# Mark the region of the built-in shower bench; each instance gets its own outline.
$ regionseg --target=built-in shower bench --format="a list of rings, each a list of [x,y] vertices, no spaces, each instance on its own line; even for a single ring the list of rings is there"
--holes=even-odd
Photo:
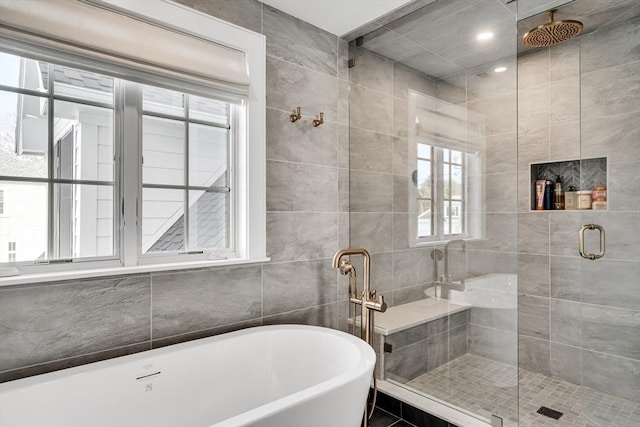
[[[405,383],[467,353],[468,327],[470,305],[463,303],[453,303],[445,299],[428,298],[391,307],[384,313],[375,313],[375,349],[378,354],[380,362],[379,376],[385,379],[392,379]]]

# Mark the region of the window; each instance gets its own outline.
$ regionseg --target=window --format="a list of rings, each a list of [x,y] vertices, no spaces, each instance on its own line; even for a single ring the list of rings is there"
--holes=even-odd
[[[0,190],[0,215],[4,214],[4,191],[2,190]]]
[[[7,260],[10,264],[16,261],[16,242],[8,242],[8,255]]]
[[[415,118],[409,131],[409,157],[414,164],[414,170],[409,190],[409,210],[415,215],[409,215],[409,225],[410,241],[419,244],[459,239],[478,237],[481,229],[480,207],[481,183],[479,179],[484,142],[481,130],[474,139],[469,138],[473,131],[482,128],[484,120],[463,108],[417,92],[410,92],[409,101],[409,114]]]
[[[114,274],[110,267],[129,267],[138,272],[201,265],[265,261],[265,149],[264,144],[265,38],[169,2],[154,4],[100,0],[102,7],[93,6],[88,2],[44,3],[54,13],[42,13],[32,20],[24,2],[8,4],[8,18],[17,20],[0,42],[0,194],[12,203],[11,213],[2,215],[0,247],[10,243],[22,249],[11,256],[23,273],[90,270],[87,275]],[[105,39],[104,32],[91,30],[104,22],[117,20],[136,45],[120,46],[117,32]],[[81,44],[94,46],[84,50],[73,42],[63,15],[89,22]],[[49,36],[38,38],[38,29],[47,27]],[[152,49],[142,46],[153,35]],[[56,8],[73,8],[67,15]],[[121,55],[108,53],[123,48]],[[141,52],[138,59],[131,52]]]

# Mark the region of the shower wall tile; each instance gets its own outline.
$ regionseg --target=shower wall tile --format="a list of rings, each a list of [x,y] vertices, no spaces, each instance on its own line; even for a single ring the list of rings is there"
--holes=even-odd
[[[415,221],[417,216],[415,214],[397,213],[393,213],[393,234],[392,238],[393,250],[404,250],[409,249],[409,221]]]
[[[606,232],[606,255],[607,259],[636,261],[640,259],[640,239],[629,236],[640,236],[640,212],[590,211],[585,211],[582,217],[583,224],[593,223],[602,225]],[[597,233],[593,232],[585,235],[585,247],[593,252],[599,250],[599,238]]]
[[[338,212],[349,212],[350,198],[350,174],[349,169],[338,169]]]
[[[511,332],[506,332],[471,324],[469,326],[469,353],[477,355],[512,365],[517,367],[518,351],[517,344],[518,340],[516,334]]]
[[[392,345],[394,351],[401,348],[427,339],[429,335],[428,333],[429,325],[434,322],[429,322],[405,330],[400,332],[394,333],[384,337],[384,342]]]
[[[391,212],[393,201],[393,176],[388,174],[366,172],[350,170],[350,212]]]
[[[177,0],[177,2],[194,9],[246,28],[258,33],[262,32],[262,4],[254,0],[235,0],[231,2],[227,0]]]
[[[351,83],[363,87],[388,95],[392,95],[393,91],[393,78],[394,68],[393,61],[378,55],[366,49],[351,45],[350,54],[351,59],[355,60],[355,66],[350,69],[349,77]]]
[[[337,81],[335,77],[305,68],[267,55],[266,63],[267,83],[266,106],[285,111],[292,111],[296,106],[300,106],[303,113],[313,115],[321,111],[325,113],[324,118],[327,122],[337,123]]]
[[[581,38],[581,69],[583,73],[590,73],[590,72],[625,64],[640,60],[640,20],[636,19],[622,25],[604,29],[594,33],[588,34]]]
[[[516,253],[499,252],[491,251],[481,251],[468,249],[467,253],[468,261],[468,277],[473,277],[495,273],[508,273],[517,274],[518,259]]]
[[[554,342],[581,347],[582,333],[582,318],[581,303],[554,299],[550,299],[550,340]]]
[[[427,294],[427,291],[432,288],[431,282],[426,284],[423,284],[414,286],[410,286],[399,289],[393,291],[393,305],[399,305],[408,303],[424,299]]]
[[[580,100],[581,89],[579,76],[575,76],[566,79],[554,81],[550,83],[550,111],[549,124],[552,126],[569,122],[577,122],[581,119]]]
[[[470,309],[470,316],[469,320],[470,324],[484,327],[511,333],[516,333],[518,313],[516,309],[516,297],[514,294],[513,299],[514,304],[512,308],[480,306],[475,306]]]
[[[1,371],[16,369],[37,364],[149,342],[151,322],[149,315],[151,290],[148,277],[132,276],[127,278],[109,278],[97,280],[85,280],[63,283],[54,283],[43,286],[33,286],[4,288],[0,290],[0,356]]]
[[[336,304],[326,304],[320,306],[302,309],[270,316],[265,316],[263,320],[263,325],[292,324],[299,324],[325,327],[335,329],[337,328],[337,311]]]
[[[370,267],[371,271],[370,277],[371,285],[371,289],[376,290],[379,292],[384,292],[392,290],[394,277],[393,268],[393,252],[388,252],[384,253],[371,254],[371,263]],[[351,261],[356,270],[356,272],[360,286],[360,278],[364,275],[363,257],[352,257]],[[345,299],[348,297],[348,284],[342,289],[340,290],[342,295]]]
[[[369,130],[388,135],[392,135],[392,122],[388,119],[393,116],[393,98],[389,95],[382,95],[381,93],[356,85],[352,85],[350,93],[350,102],[352,107],[350,111],[351,127]]]
[[[587,304],[582,304],[582,348],[634,359],[640,360],[640,317],[640,311],[613,308]]]
[[[261,291],[262,268],[258,266],[221,268],[169,273],[155,273],[151,275],[152,291],[152,338],[157,339],[259,318],[262,314]]]
[[[402,175],[393,175],[393,213],[404,212],[409,212],[409,194],[413,194],[411,190],[416,191],[409,187],[412,186],[411,182],[409,177]]]
[[[485,135],[493,135],[509,133],[515,133],[517,130],[516,126],[518,113],[515,108],[516,94],[514,90],[514,92],[467,103],[468,109],[478,113],[483,116],[486,121],[486,128]]]
[[[350,162],[349,166],[351,170],[355,170],[386,173],[391,173],[393,170],[393,161],[392,157],[393,145],[393,139],[390,135],[386,135],[361,129],[351,129],[350,142],[350,150],[349,154]]]
[[[406,100],[402,100],[395,98],[393,100],[393,136],[398,137],[405,138],[409,138],[409,133],[410,131],[408,121],[408,103]]]
[[[385,370],[387,377],[403,383],[415,378],[422,374],[426,373],[428,369],[428,364],[427,357],[428,351],[427,340],[423,340],[411,345],[410,345],[392,353],[385,354]]]
[[[333,76],[337,76],[337,37],[312,25],[266,5],[263,8],[263,33],[266,37],[267,49],[269,55],[285,61]]]
[[[481,239],[469,241],[468,245],[468,249],[479,250],[514,252],[517,250],[517,213],[486,213],[481,215],[485,228]]]
[[[468,332],[469,326],[466,324],[451,329],[449,332],[449,356],[448,360],[450,361],[459,357],[467,353],[468,351],[468,344],[469,334]]]
[[[348,126],[350,122],[350,87],[348,82],[340,80],[338,83],[338,101],[337,110],[338,114],[337,123],[343,126]],[[320,116],[316,113],[315,117],[317,118]]]
[[[581,121],[575,121],[551,126],[549,130],[549,157],[551,161],[564,161],[574,159],[579,159],[581,156],[582,143],[581,136]]]
[[[371,253],[388,252],[392,250],[392,224],[393,214],[387,213],[361,213],[353,212],[350,216],[351,240],[351,245],[355,247],[364,247]]]
[[[535,129],[519,129],[518,134],[518,171],[520,172],[529,171],[529,167],[530,163],[537,163],[549,161],[549,130],[546,128],[537,128]]]
[[[579,76],[580,70],[580,64],[581,40],[572,40],[553,47],[549,51],[550,58],[549,61],[549,78],[551,82],[564,79],[571,77]]]
[[[517,179],[515,173],[490,173],[482,176],[483,180],[483,188],[485,188],[484,197],[482,205],[482,211],[488,213],[505,213],[517,211],[517,199],[514,197],[517,193]]]
[[[333,212],[337,211],[337,174],[337,169],[310,165],[276,161],[267,161],[267,211],[314,211]]]
[[[640,361],[614,356],[608,354],[583,350],[582,353],[582,383],[583,385],[637,402],[640,402]]]
[[[610,194],[607,202],[609,211],[640,211],[640,194],[637,190],[640,186],[640,175],[638,172],[640,169],[640,162],[617,163],[616,166],[610,169],[607,184],[608,195]]]
[[[547,255],[549,252],[549,233],[550,213],[546,212],[531,212],[527,213],[520,213],[518,216],[518,252],[542,255]]]
[[[519,352],[518,366],[533,372],[540,373],[546,375],[550,375],[551,371],[550,364],[550,353],[549,349],[550,343],[546,340],[532,338],[521,334],[518,338]]]
[[[337,281],[336,270],[332,268],[330,259],[319,259],[321,260],[304,261],[292,263],[277,263],[264,266],[263,287],[263,308],[265,316],[332,303],[337,301]]]
[[[521,90],[549,83],[549,70],[550,58],[548,49],[540,49],[538,50],[533,50],[525,54],[518,57],[517,66],[518,75],[517,73],[518,90]]]
[[[539,128],[549,128],[550,107],[549,102],[550,86],[548,82],[534,87],[519,90],[518,95],[518,130],[521,131]]]
[[[612,68],[607,68],[582,75],[581,109],[582,113],[582,119],[587,120],[608,116],[617,115],[640,110],[640,61],[631,63]]]
[[[338,136],[338,152],[337,154],[338,158],[338,162],[337,164],[339,168],[349,169],[350,155],[349,153],[350,149],[349,145],[350,137],[350,130],[348,126],[344,125],[339,125],[337,130]]]
[[[394,289],[399,289],[404,287],[428,283],[433,281],[433,270],[432,261],[430,257],[430,249],[411,249],[404,251],[395,251],[393,261],[393,273]]]
[[[183,334],[175,335],[163,338],[155,339],[152,342],[152,348],[154,349],[181,343],[193,340],[205,338],[236,331],[248,328],[262,326],[262,317],[250,320],[236,323],[227,324],[223,326],[200,330],[193,332],[187,332]]]
[[[394,137],[393,140],[393,148],[392,157],[393,173],[398,175],[402,175],[409,176],[415,168],[414,164],[409,164],[408,159],[408,142],[406,138]]]
[[[293,124],[289,121],[289,115],[293,113],[267,108],[266,113],[266,123],[267,159],[337,167],[337,141],[336,137],[337,125],[333,123],[326,123],[322,126],[315,128],[311,126],[311,118],[305,118]]]
[[[337,240],[338,232],[338,219],[336,213],[290,212],[267,212],[267,255],[273,262],[286,261],[296,261],[331,257],[338,248]]]
[[[403,100],[408,99],[408,94],[410,90],[423,94],[433,96],[435,95],[434,80],[425,76],[417,73],[413,70],[398,64],[395,64],[393,70],[393,96]]]
[[[449,361],[449,333],[442,333],[434,336],[430,336],[427,340],[427,371],[430,371],[438,367],[443,365]]]
[[[530,296],[521,293],[518,298],[518,330],[519,334],[536,338],[548,340],[550,332],[550,309],[549,298],[545,297]]]
[[[582,138],[581,144],[582,156],[588,158],[607,157],[610,164],[615,164],[625,162],[640,161],[640,145],[636,142],[640,140],[640,127],[637,119],[638,115],[637,111],[632,113],[624,114],[618,116],[588,120],[582,120],[581,138]]]
[[[550,342],[550,371],[551,375],[561,378],[574,384],[580,385],[582,382],[582,350],[578,347],[574,347],[553,342]]]
[[[548,256],[544,255],[533,255],[520,253],[518,256],[518,293],[523,294],[548,297],[550,292],[550,261]]]
[[[575,289],[581,290],[582,301],[586,303],[637,310],[640,306],[640,290],[637,283],[640,276],[640,261],[622,261],[603,259],[598,264],[588,260],[580,259],[579,265],[580,273],[580,282],[574,284]]]
[[[494,173],[517,173],[517,154],[518,142],[516,133],[505,133],[507,134],[495,135],[486,137],[485,158],[485,162],[483,172],[487,174]],[[513,197],[513,193],[509,196]]]
[[[470,102],[485,98],[493,97],[497,95],[511,95],[515,94],[517,81],[516,75],[517,73],[515,59],[510,58],[506,58],[497,62],[490,62],[467,70],[466,82],[467,96],[467,101]],[[506,71],[499,73],[492,71],[498,66],[506,67]],[[477,59],[476,53],[467,58],[474,60]]]
[[[348,82],[349,80],[349,70],[348,66],[349,52],[349,42],[341,38],[337,38],[338,50],[338,69],[337,67],[338,75],[338,80]]]

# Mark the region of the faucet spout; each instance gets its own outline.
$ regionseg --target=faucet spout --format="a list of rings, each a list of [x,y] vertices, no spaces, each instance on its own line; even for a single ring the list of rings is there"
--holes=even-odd
[[[446,243],[444,250],[444,282],[451,282],[452,276],[449,271],[450,251],[451,246],[458,244],[462,247],[462,252],[466,252],[466,241],[461,239],[454,239],[456,240],[451,240]]]

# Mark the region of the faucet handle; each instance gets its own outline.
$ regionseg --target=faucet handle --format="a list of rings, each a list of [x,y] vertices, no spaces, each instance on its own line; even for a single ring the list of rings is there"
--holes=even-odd
[[[370,292],[370,295],[366,297],[365,306],[369,309],[374,310],[380,312],[386,311],[387,307],[386,302],[385,304],[383,295],[376,295],[376,290]]]

